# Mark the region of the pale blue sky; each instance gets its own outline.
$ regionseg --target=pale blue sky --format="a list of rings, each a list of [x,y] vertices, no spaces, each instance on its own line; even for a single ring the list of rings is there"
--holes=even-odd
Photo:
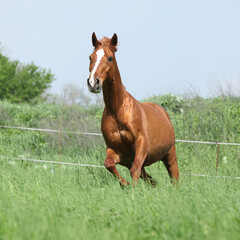
[[[59,92],[65,83],[76,83],[87,92],[86,81],[88,74],[89,56],[92,51],[91,35],[94,30],[99,38],[104,36],[111,37],[116,31],[120,44],[117,54],[117,59],[123,82],[127,89],[131,93],[139,100],[154,94],[175,93],[182,93],[191,85],[197,88],[202,96],[207,96],[209,85],[215,84],[221,79],[228,79],[232,81],[240,81],[238,77],[240,73],[240,0],[171,0],[167,1],[155,0],[125,0],[121,1],[107,0],[96,1],[66,0],[0,0],[0,40],[4,47],[4,51],[10,58],[19,60],[25,63],[33,62],[41,67],[50,68],[55,75],[57,80],[53,83],[52,92]]]

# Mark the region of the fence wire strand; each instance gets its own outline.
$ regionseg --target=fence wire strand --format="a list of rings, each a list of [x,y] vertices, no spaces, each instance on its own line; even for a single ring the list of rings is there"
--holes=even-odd
[[[62,162],[54,161],[43,160],[35,159],[28,159],[20,157],[14,157],[4,156],[0,156],[0,158],[5,159],[9,159],[16,160],[33,162],[46,163],[56,164],[63,165],[81,166],[86,167],[91,167],[104,168],[104,166],[98,165],[87,164],[79,163]]]
[[[62,133],[76,134],[83,135],[98,136],[102,136],[102,134],[100,133],[81,132],[71,131],[67,131],[63,130],[59,131],[59,130],[48,129],[34,128],[22,127],[6,126],[0,125],[0,128],[17,129],[22,130],[39,131],[47,132]],[[240,143],[231,143],[217,142],[203,141],[185,140],[176,139],[175,142],[192,143],[206,144],[215,145],[225,145],[240,146]]]
[[[105,166],[99,165],[86,164],[78,163],[63,162],[53,161],[44,160],[32,159],[28,159],[20,157],[14,157],[4,156],[0,156],[0,158],[4,159],[8,159],[20,161],[36,162],[41,163],[57,164],[62,165],[76,166],[87,167],[105,168]],[[200,177],[206,177],[223,178],[240,179],[240,177],[231,176],[211,175],[200,174],[190,173],[180,172],[180,175],[186,175]],[[165,174],[169,174],[167,172],[161,171],[151,171],[156,173],[157,172]]]

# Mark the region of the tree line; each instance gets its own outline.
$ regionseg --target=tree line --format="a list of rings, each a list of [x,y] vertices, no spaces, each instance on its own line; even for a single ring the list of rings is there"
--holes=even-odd
[[[0,100],[4,100],[6,99],[11,102],[29,102],[33,103],[37,102],[42,99],[42,95],[51,85],[54,80],[54,76],[51,72],[51,70],[47,70],[35,65],[34,63],[26,64],[21,63],[17,60],[10,60],[10,58],[6,56],[0,51]]]

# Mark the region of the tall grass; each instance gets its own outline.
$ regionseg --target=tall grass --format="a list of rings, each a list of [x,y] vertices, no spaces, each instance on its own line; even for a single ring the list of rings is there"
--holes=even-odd
[[[1,193],[0,204],[0,239],[7,239],[238,239],[240,232],[240,205],[239,180],[232,179],[198,178],[182,175],[179,187],[172,187],[167,176],[155,172],[154,177],[160,182],[156,188],[152,188],[140,181],[137,188],[129,188],[122,190],[114,179],[103,169],[96,169],[50,166],[43,167],[37,164],[4,162],[0,161],[1,180],[0,189]]]
[[[178,187],[173,187],[162,163],[157,163],[146,169],[158,182],[157,188],[153,188],[140,180],[136,188],[129,187],[121,190],[117,181],[103,168],[78,167],[17,161],[0,158],[0,239],[239,239],[240,231],[240,179],[207,177],[196,177],[189,175],[180,175],[180,182]],[[146,99],[160,103],[168,110],[178,139],[185,139],[230,142],[240,142],[240,98],[223,98],[203,99],[199,98],[189,99],[169,95]],[[100,122],[102,110],[98,107],[93,106],[86,109],[75,105],[71,106],[48,104],[44,103],[34,106],[23,104],[17,105],[6,102],[0,102],[0,125],[7,125],[57,129],[79,131],[100,132]],[[0,155],[51,160],[59,160],[59,150],[58,133],[53,133],[26,131],[14,129],[0,129]],[[61,161],[85,163],[102,165],[105,157],[105,147],[102,137],[98,137],[68,134],[61,134]],[[215,175],[217,145],[206,145],[177,143],[177,153],[180,172]],[[218,176],[240,176],[240,148],[235,146],[220,146]],[[119,171],[126,179],[131,180],[128,170],[119,166]]]

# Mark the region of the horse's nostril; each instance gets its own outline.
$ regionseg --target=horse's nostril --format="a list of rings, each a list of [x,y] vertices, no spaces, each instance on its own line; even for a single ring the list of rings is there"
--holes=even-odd
[[[96,79],[96,84],[99,84],[100,82],[100,81],[97,77]]]

